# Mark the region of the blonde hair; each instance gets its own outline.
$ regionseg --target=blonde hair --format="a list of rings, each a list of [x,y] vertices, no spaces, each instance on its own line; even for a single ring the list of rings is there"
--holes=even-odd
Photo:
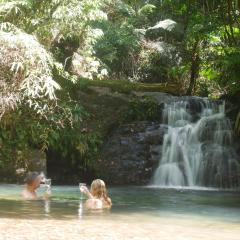
[[[106,186],[103,180],[99,179],[95,179],[95,181],[94,179],[91,185],[91,192],[93,196],[99,199],[103,199],[108,205],[111,205],[111,202],[108,196]]]

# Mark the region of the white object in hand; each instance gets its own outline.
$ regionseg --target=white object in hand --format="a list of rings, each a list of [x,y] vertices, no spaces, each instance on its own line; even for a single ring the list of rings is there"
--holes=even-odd
[[[45,184],[49,189],[51,186],[51,179],[45,179]]]
[[[51,195],[51,179],[45,179],[44,183],[45,182],[46,189],[46,193],[50,195]]]
[[[87,189],[86,183],[79,183],[80,197],[80,199],[84,199],[83,193],[87,194],[86,193]]]
[[[84,191],[86,187],[86,183],[79,183],[79,188],[82,193]]]

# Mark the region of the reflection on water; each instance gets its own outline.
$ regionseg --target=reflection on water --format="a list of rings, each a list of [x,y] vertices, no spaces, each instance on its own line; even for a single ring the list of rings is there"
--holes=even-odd
[[[45,200],[44,203],[44,210],[46,218],[48,215],[49,217],[50,211],[50,200]]]
[[[80,200],[79,190],[77,186],[67,187],[53,187],[53,196],[51,200],[24,201],[20,198],[21,186],[11,185],[0,185],[0,217],[15,218],[58,219],[84,219],[91,218],[96,214],[101,218],[109,219],[126,215],[130,215],[136,213],[146,217],[164,217],[175,216],[183,218],[191,215],[193,217],[202,217],[212,219],[218,219],[233,222],[240,222],[240,193],[228,191],[207,191],[205,190],[199,191],[188,189],[162,189],[152,188],[130,187],[126,188],[125,187],[108,189],[113,201],[113,207],[111,211],[95,212],[87,211],[84,206],[85,200]]]
[[[84,207],[83,200],[80,200],[79,205],[78,213],[79,219],[82,219],[83,217],[83,209]]]

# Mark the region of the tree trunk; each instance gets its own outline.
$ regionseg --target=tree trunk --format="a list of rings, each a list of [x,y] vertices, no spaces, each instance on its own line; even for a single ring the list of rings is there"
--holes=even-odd
[[[229,0],[227,2],[227,7],[228,21],[229,29],[230,27],[231,38],[234,44],[237,44],[236,41],[234,34],[233,26],[234,22],[233,24],[232,13],[232,2],[233,1]]]
[[[200,60],[199,54],[198,51],[198,47],[199,41],[196,41],[194,45],[191,60],[191,68],[190,83],[186,94],[188,95],[192,95],[195,89],[196,81],[197,78],[199,74]]]

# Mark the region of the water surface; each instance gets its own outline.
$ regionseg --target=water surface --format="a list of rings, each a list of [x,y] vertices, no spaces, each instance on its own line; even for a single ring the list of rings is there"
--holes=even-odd
[[[240,223],[240,192],[234,191],[225,191],[204,189],[200,190],[182,189],[169,189],[137,187],[118,187],[109,189],[109,194],[113,202],[113,208],[109,211],[95,212],[87,211],[84,207],[84,200],[80,200],[79,190],[77,186],[57,186],[52,188],[53,196],[51,200],[47,201],[42,200],[32,201],[26,201],[21,199],[20,194],[23,186],[13,185],[0,185],[0,218],[53,219],[85,219],[90,218],[98,214],[98,217],[110,219],[125,215],[136,214],[149,218],[173,217],[178,218],[199,218],[229,222]],[[41,189],[39,194],[42,194]]]
[[[223,191],[204,189],[199,190],[185,189],[168,189],[133,187],[124,187],[110,188],[109,193],[113,202],[113,208],[109,211],[87,211],[84,207],[84,201],[79,199],[80,195],[77,186],[69,186],[53,187],[53,198],[49,201],[25,201],[21,199],[20,194],[23,186],[11,185],[0,185],[0,240],[64,240],[68,239],[75,240],[154,240],[158,239],[165,240],[211,240],[215,239],[220,240],[239,240],[240,232],[240,193],[233,191]]]

